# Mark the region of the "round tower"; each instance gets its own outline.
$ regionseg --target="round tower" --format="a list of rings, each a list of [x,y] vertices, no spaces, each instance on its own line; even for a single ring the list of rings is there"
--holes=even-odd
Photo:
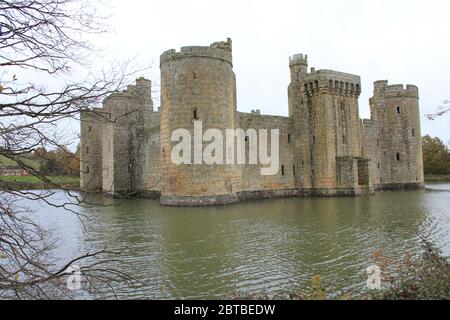
[[[377,110],[378,119],[380,128],[380,138],[381,178],[380,182],[388,189],[399,189],[420,188],[424,187],[423,161],[418,88],[413,85],[406,85],[406,89],[403,85],[389,85],[385,82],[375,86],[376,91],[374,96],[378,97]]]
[[[210,129],[219,129],[225,138],[225,129],[235,129],[236,99],[236,81],[232,63],[232,45],[229,38],[226,42],[217,42],[207,47],[184,47],[178,52],[171,50],[167,51],[161,55],[160,63],[161,73],[161,158],[162,164],[161,203],[167,205],[204,205],[236,202],[240,183],[240,169],[234,165],[216,164],[208,165],[204,163],[201,156],[205,146],[210,144],[205,142],[200,149],[194,146],[195,137],[194,132],[194,127],[202,129],[201,134]],[[190,132],[191,138],[190,144],[191,148],[190,164],[175,164],[172,160],[172,148],[180,142],[171,141],[173,131],[179,129],[184,129]],[[223,149],[224,158],[226,153]]]

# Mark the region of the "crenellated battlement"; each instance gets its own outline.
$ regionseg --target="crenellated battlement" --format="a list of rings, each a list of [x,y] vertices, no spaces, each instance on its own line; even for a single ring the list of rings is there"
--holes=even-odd
[[[409,85],[409,84],[405,86],[400,84],[401,85],[391,85],[386,87],[385,90],[385,96],[388,97],[410,97],[417,98],[419,97],[418,88],[417,86],[413,85]]]
[[[302,65],[308,65],[308,55],[299,54],[295,54],[291,57],[289,57],[289,66]]]
[[[160,66],[165,63],[186,58],[198,57],[205,58],[219,59],[232,64],[232,42],[230,38],[228,38],[227,41],[216,42],[211,44],[210,46],[186,46],[181,48],[178,52],[174,49],[166,51],[161,55],[160,60]]]
[[[307,74],[307,75],[303,82],[303,92],[309,96],[316,95],[320,93],[330,93],[334,95],[348,96],[355,97],[359,97],[361,90],[360,77],[356,75],[328,70],[317,70],[312,69],[311,73]]]
[[[128,85],[126,89],[119,91],[114,92],[107,97],[103,101],[103,105],[109,101],[116,99],[125,99],[134,98],[140,95],[147,96],[151,97],[151,87],[152,85],[151,80],[146,79],[143,77],[136,79],[136,85]]]
[[[399,97],[404,97],[419,98],[418,86],[413,85],[407,83],[406,87],[402,84],[398,84],[388,85],[388,80],[382,80],[374,82],[374,95],[381,94],[386,98]]]

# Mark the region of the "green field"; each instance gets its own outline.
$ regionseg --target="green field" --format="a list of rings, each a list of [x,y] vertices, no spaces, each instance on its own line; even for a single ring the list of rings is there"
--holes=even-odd
[[[2,155],[0,155],[0,166],[7,167],[19,167],[19,166],[16,161],[10,159]],[[39,170],[40,166],[40,163],[34,160],[24,158],[20,160],[26,165],[34,169],[35,170]]]
[[[450,182],[450,175],[425,175],[425,182]]]
[[[6,176],[4,177],[0,177],[0,181],[3,181],[9,183],[31,185],[41,186],[44,182],[37,177],[33,176]],[[52,177],[47,177],[51,182],[60,185],[64,186],[79,187],[79,178],[72,177],[66,176],[50,176]]]

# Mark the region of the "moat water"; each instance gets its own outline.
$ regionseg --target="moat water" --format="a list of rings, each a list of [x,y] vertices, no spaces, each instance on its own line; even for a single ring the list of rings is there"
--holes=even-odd
[[[364,292],[367,277],[366,268],[373,264],[372,253],[383,247],[387,257],[399,258],[408,253],[419,253],[422,247],[418,235],[428,236],[446,255],[450,255],[450,184],[429,184],[427,190],[407,192],[388,192],[369,197],[351,198],[305,198],[253,201],[225,207],[191,208],[160,207],[158,200],[124,200],[98,199],[109,206],[75,209],[84,215],[85,229],[74,215],[48,206],[32,204],[44,224],[53,230],[59,240],[57,254],[63,262],[77,254],[102,249],[106,246],[112,250],[128,249],[121,258],[133,265],[124,270],[143,283],[142,288],[132,289],[122,286],[116,287],[119,298],[171,299],[178,298],[220,299],[229,297],[236,293],[267,293],[272,294],[294,291],[306,284],[313,275],[321,275],[324,286],[329,287]],[[64,194],[60,193],[56,196],[62,198]]]

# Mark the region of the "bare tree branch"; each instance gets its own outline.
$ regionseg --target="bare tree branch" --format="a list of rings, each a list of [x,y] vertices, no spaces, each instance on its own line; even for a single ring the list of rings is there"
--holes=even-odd
[[[445,115],[446,114],[450,112],[450,100],[445,100],[441,106],[440,106],[436,112],[431,114],[427,114],[426,116],[428,119],[429,120],[434,120]]]
[[[129,70],[132,61],[117,63],[109,70],[104,71],[98,76],[90,74],[81,80],[71,80],[70,73],[76,68],[89,66],[89,58],[94,47],[86,40],[88,35],[103,34],[107,29],[106,18],[97,14],[95,2],[86,0],[0,0],[0,167],[3,161],[11,162],[32,176],[38,178],[49,190],[21,190],[16,183],[0,179],[0,299],[40,299],[73,298],[73,293],[65,286],[72,264],[79,264],[83,277],[85,291],[94,296],[108,293],[116,296],[114,282],[136,285],[132,278],[117,267],[122,263],[119,257],[124,252],[105,249],[95,252],[83,254],[68,261],[59,261],[51,255],[56,246],[51,233],[43,228],[33,217],[33,212],[23,204],[24,200],[35,201],[76,214],[83,221],[84,217],[80,215],[78,207],[91,205],[70,189],[60,185],[39,168],[51,161],[50,154],[41,150],[48,150],[63,155],[68,163],[72,159],[79,162],[78,156],[69,150],[68,146],[76,139],[71,133],[65,132],[66,121],[76,120],[82,110],[91,110],[112,93],[122,89],[136,73]],[[53,189],[60,189],[65,192],[67,201],[57,202],[53,199],[56,193]],[[72,168],[77,175],[80,169]],[[104,119],[113,122],[118,119]]]

